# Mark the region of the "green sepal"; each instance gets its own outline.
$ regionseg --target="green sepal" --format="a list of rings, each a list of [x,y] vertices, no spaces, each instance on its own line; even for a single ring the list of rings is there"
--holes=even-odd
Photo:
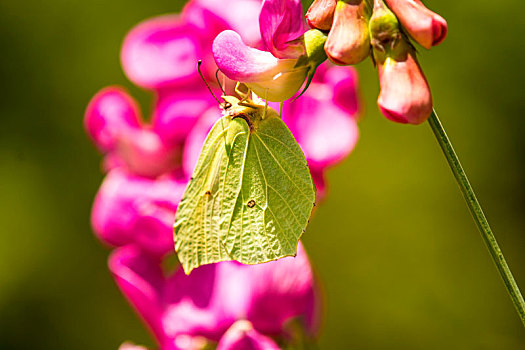
[[[311,29],[304,34],[305,51],[306,53],[298,59],[295,68],[304,66],[308,66],[308,70],[306,84],[302,91],[294,100],[298,98],[304,94],[310,85],[318,66],[324,62],[327,58],[324,46],[327,39],[327,34],[320,30],[316,29]]]

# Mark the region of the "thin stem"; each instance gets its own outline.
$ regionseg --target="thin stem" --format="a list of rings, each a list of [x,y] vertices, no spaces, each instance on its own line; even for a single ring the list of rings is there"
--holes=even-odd
[[[429,123],[435,136],[438,141],[451,169],[464,196],[468,206],[485,242],[495,264],[503,280],[521,320],[525,327],[525,302],[501,250],[491,229],[473,190],[450,141],[434,109],[429,119]]]

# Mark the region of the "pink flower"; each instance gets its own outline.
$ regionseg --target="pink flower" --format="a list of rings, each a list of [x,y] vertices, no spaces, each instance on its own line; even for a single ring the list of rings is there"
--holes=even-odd
[[[259,28],[253,24],[258,22],[258,16],[261,6],[261,0],[229,0],[226,7],[224,2],[213,0],[190,0],[183,10],[183,15],[186,20],[197,26],[206,37],[206,41],[211,43],[214,37],[222,31],[227,29],[231,29],[239,33],[245,43],[250,45],[257,46],[261,43]]]
[[[186,180],[178,178],[172,175],[165,175],[156,179],[147,178],[129,174],[124,170],[117,168],[108,173],[96,197],[92,211],[92,224],[95,232],[101,240],[113,246],[121,246],[133,244],[154,255],[163,255],[174,250],[173,235],[173,223],[177,206],[181,198],[186,185]]]
[[[163,138],[151,128],[151,126],[143,122],[135,102],[122,88],[112,87],[100,91],[92,100],[88,106],[85,116],[85,126],[88,133],[100,150],[107,155],[105,163],[107,170],[120,166],[135,174],[150,177],[156,177],[163,173],[174,170],[177,166],[177,154],[180,150],[181,145],[167,138]],[[177,126],[182,128],[182,123]]]
[[[416,58],[416,52],[405,36],[400,30],[397,18],[391,10],[385,6],[382,0],[374,0],[374,13],[370,21],[370,31],[373,39],[374,57],[378,66],[381,91],[377,101],[382,112],[388,119],[402,123],[419,124],[423,122],[429,117],[432,110],[432,98],[429,86]]]
[[[259,18],[260,31],[262,39],[268,51],[263,51],[247,46],[236,32],[229,30],[223,32],[216,37],[213,44],[213,55],[220,70],[230,79],[244,83],[261,97],[269,101],[283,101],[293,96],[300,88],[304,82],[310,70],[308,65],[298,65],[298,58],[305,54],[306,50],[303,37],[304,31],[301,2],[297,0],[264,0]]]
[[[370,53],[370,39],[368,27],[368,20],[370,16],[370,7],[366,0],[350,1],[343,1],[339,0],[337,3],[333,17],[333,23],[327,38],[325,46],[326,55],[336,64],[345,65],[356,64],[362,61],[368,57]]]
[[[400,22],[414,40],[427,49],[439,44],[445,39],[448,29],[447,23],[442,17],[428,9],[420,0],[385,0],[386,4],[396,15]]]
[[[166,15],[147,20],[139,24],[129,32],[124,41],[121,52],[122,67],[130,80],[139,86],[151,89],[158,89],[172,85],[198,81],[196,62],[203,57],[205,50],[201,41],[198,28],[177,15]]]
[[[387,118],[393,121],[401,123],[420,124],[427,120],[432,111],[432,98],[430,88],[426,79],[418,63],[413,51],[410,48],[404,55],[400,56],[389,57],[382,63],[378,65],[379,73],[380,87],[381,91],[377,101],[381,111]]]
[[[316,333],[318,326],[319,301],[317,297],[312,271],[304,249],[299,244],[297,257],[284,259],[260,265],[244,265],[234,262],[226,262],[203,266],[186,276],[181,268],[171,275],[164,275],[159,260],[155,260],[141,252],[137,247],[130,246],[117,249],[110,258],[109,267],[122,291],[150,328],[162,349],[185,349],[184,344],[189,344],[193,341],[219,342],[226,349],[235,349],[235,344],[246,342],[262,344],[271,344],[269,337],[284,340],[291,335],[287,327],[289,321],[297,319],[303,327],[306,334],[312,335]],[[248,321],[253,329],[244,325],[231,328],[239,320]]]
[[[314,0],[314,1],[308,10],[305,17],[306,17],[308,24],[311,28],[316,28],[322,30],[329,31],[332,25],[333,21],[334,14],[337,4],[337,0]]]
[[[347,157],[354,148],[358,138],[357,117],[359,109],[357,86],[357,74],[352,67],[338,67],[325,63],[319,67],[309,88],[298,100],[286,102],[283,111],[283,119],[292,132],[299,143],[306,157],[318,191],[318,199],[323,199],[325,192],[324,173],[328,167],[335,165]]]

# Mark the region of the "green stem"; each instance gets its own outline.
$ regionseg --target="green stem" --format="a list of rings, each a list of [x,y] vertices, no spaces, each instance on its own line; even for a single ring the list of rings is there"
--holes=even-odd
[[[491,229],[473,190],[450,141],[434,109],[429,119],[429,123],[435,136],[438,141],[461,190],[464,196],[473,217],[478,227],[496,266],[503,280],[509,294],[522,322],[525,326],[525,302],[501,250]]]

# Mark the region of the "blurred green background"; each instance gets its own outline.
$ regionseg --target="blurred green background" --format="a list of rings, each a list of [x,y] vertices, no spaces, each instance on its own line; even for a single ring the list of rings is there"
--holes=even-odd
[[[106,268],[107,250],[92,235],[89,220],[91,203],[101,181],[100,157],[83,132],[82,121],[85,106],[96,91],[109,84],[123,84],[140,100],[145,111],[149,110],[150,96],[127,81],[119,66],[119,46],[127,30],[146,17],[180,10],[183,1],[91,0],[13,1],[0,1],[0,223],[0,349],[116,349],[124,339],[152,345],[150,337],[116,287]],[[320,345],[322,349],[525,349],[525,333],[428,125],[413,127],[391,123],[379,114],[375,105],[378,88],[376,74],[369,61],[358,66],[364,107],[359,145],[345,163],[330,172],[331,193],[310,224],[304,239],[323,286],[326,308]],[[426,3],[449,21],[449,36],[445,43],[429,52],[421,49],[421,60],[433,90],[436,107],[454,143],[519,283],[525,288],[524,142],[525,74],[522,65],[525,59],[523,10],[525,3],[521,0],[479,1],[433,0]]]

